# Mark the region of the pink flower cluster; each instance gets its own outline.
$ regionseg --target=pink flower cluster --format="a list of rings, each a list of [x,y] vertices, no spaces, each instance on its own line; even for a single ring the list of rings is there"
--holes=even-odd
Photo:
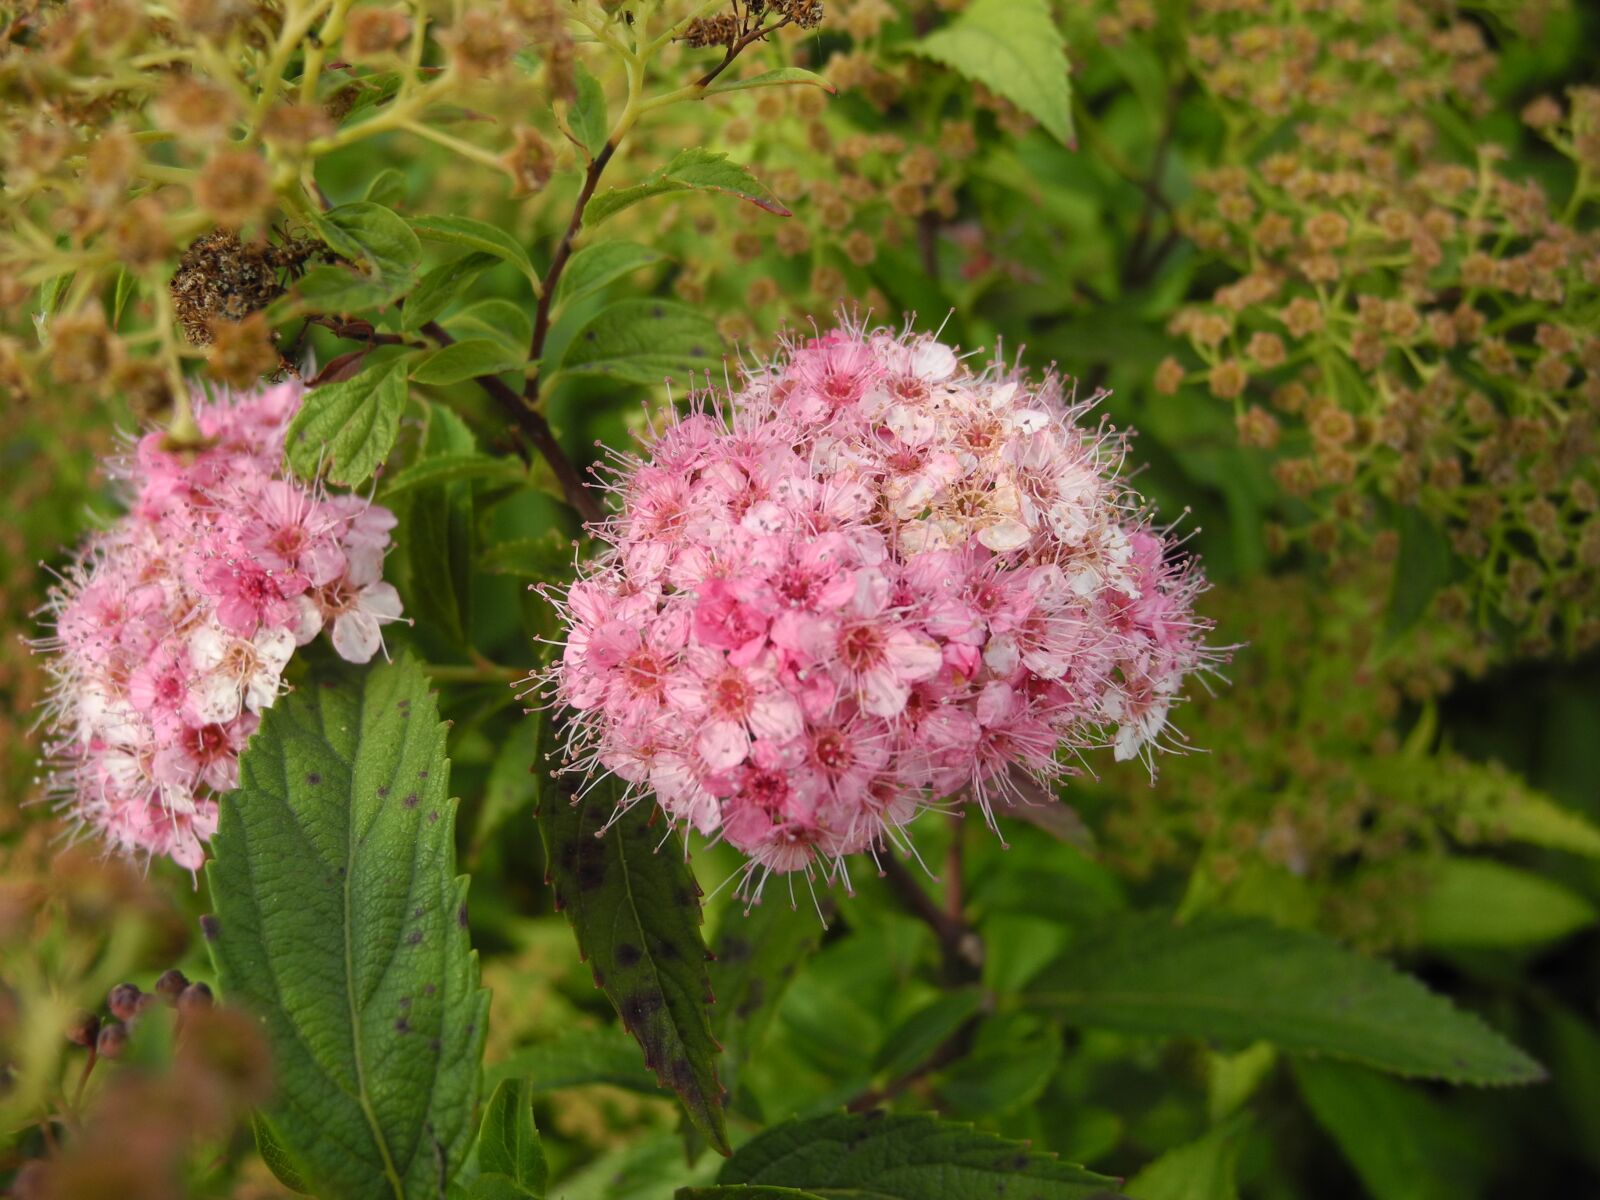
[[[294,650],[328,628],[335,651],[350,661],[366,662],[381,648],[380,624],[400,617],[401,600],[381,572],[394,515],[357,495],[328,495],[283,476],[285,427],[300,403],[303,388],[293,381],[246,396],[196,402],[196,416],[207,446],[189,453],[167,450],[163,433],[151,433],[139,441],[130,459],[112,464],[130,492],[130,512],[87,543],[50,597],[56,636],[41,643],[50,655],[53,791],[75,818],[127,853],[168,856],[187,869],[198,868],[217,819],[215,795],[236,785],[238,753],[283,688],[282,673]]]
[[[726,406],[703,398],[656,433],[644,457],[622,456],[614,485],[619,511],[596,532],[609,544],[558,602],[569,629],[562,658],[547,675],[556,700],[578,710],[569,727],[569,770],[610,770],[631,784],[629,800],[649,790],[669,817],[728,840],[765,876],[819,864],[830,875],[848,853],[877,850],[924,806],[971,797],[991,820],[994,803],[1020,803],[1024,777],[1047,784],[1073,772],[1082,750],[1111,745],[1117,758],[1150,757],[1187,675],[1214,659],[1191,605],[1202,579],[1114,477],[1123,449],[1119,434],[1078,423],[1094,402],[1076,403],[1053,375],[1038,386],[997,362],[975,373],[949,348],[928,337],[846,328],[806,342],[754,373]]]

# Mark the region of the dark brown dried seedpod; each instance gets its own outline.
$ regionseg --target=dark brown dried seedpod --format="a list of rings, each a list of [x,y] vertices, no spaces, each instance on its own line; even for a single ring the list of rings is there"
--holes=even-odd
[[[198,239],[187,248],[169,285],[179,321],[191,344],[210,345],[214,337],[210,324],[215,320],[238,321],[264,308],[283,292],[282,272],[295,270],[321,249],[316,242],[293,238],[279,244],[246,244],[230,231],[217,230]]]

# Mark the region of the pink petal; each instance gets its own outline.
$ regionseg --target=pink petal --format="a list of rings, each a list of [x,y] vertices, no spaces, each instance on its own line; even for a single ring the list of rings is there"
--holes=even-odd
[[[697,748],[707,764],[714,770],[726,770],[743,761],[750,748],[749,736],[742,724],[729,721],[713,721],[702,728],[696,740]]]

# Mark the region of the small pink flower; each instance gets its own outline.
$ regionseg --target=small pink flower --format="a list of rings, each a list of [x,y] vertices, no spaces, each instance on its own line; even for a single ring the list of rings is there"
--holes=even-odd
[[[668,699],[679,714],[696,728],[695,744],[703,761],[714,771],[726,771],[745,760],[756,738],[783,744],[798,738],[803,730],[803,717],[799,703],[780,683],[771,663],[736,664],[731,657],[698,649],[687,653],[680,676],[667,685]]]
[[[177,731],[191,710],[196,673],[182,644],[167,643],[160,646],[129,678],[127,686],[127,700],[160,732]]]
[[[939,646],[931,637],[897,620],[887,609],[888,581],[877,570],[866,569],[856,572],[854,592],[830,623],[830,644],[826,651],[843,686],[857,699],[864,711],[879,717],[895,717],[904,707],[912,683],[937,675],[943,661]]]
[[[296,595],[308,586],[323,586],[339,578],[346,571],[346,559],[332,532],[342,523],[325,511],[313,495],[282,480],[269,480],[255,496],[248,519],[243,523],[239,542],[255,561],[278,574],[280,579],[287,576],[296,581],[284,589]]]
[[[214,606],[217,619],[224,629],[240,637],[252,638],[260,627],[287,628],[296,622],[297,609],[290,599],[304,590],[304,582],[294,591],[285,593],[281,585],[286,582],[292,587],[296,582],[292,576],[279,577],[256,559],[234,555],[229,548],[224,548],[202,566],[199,572],[201,586]]]
[[[709,579],[700,586],[694,616],[693,632],[695,640],[700,645],[728,651],[730,659],[735,665],[748,665],[761,652],[771,620],[753,604],[740,597],[740,589],[722,579]]]

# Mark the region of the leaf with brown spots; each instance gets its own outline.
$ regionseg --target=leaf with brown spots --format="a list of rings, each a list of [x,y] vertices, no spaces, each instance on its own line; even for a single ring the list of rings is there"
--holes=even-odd
[[[240,760],[240,787],[224,797],[207,877],[217,917],[203,924],[226,1001],[256,1014],[271,1045],[278,1095],[258,1119],[276,1153],[274,1170],[291,1173],[316,1195],[368,1200],[438,1196],[465,1160],[472,1136],[488,1007],[463,917],[467,880],[455,872],[453,800],[449,800],[445,732],[419,666],[405,659],[300,688],[271,707]]]
[[[686,863],[680,839],[651,824],[652,805],[640,802],[605,828],[615,813],[622,785],[612,776],[589,789],[581,803],[573,804],[572,778],[541,796],[539,824],[546,851],[549,877],[596,979],[643,1050],[645,1062],[665,1087],[677,1093],[692,1124],[724,1154],[729,1152],[716,1064],[718,1049],[710,1024],[711,994],[697,885]]]

